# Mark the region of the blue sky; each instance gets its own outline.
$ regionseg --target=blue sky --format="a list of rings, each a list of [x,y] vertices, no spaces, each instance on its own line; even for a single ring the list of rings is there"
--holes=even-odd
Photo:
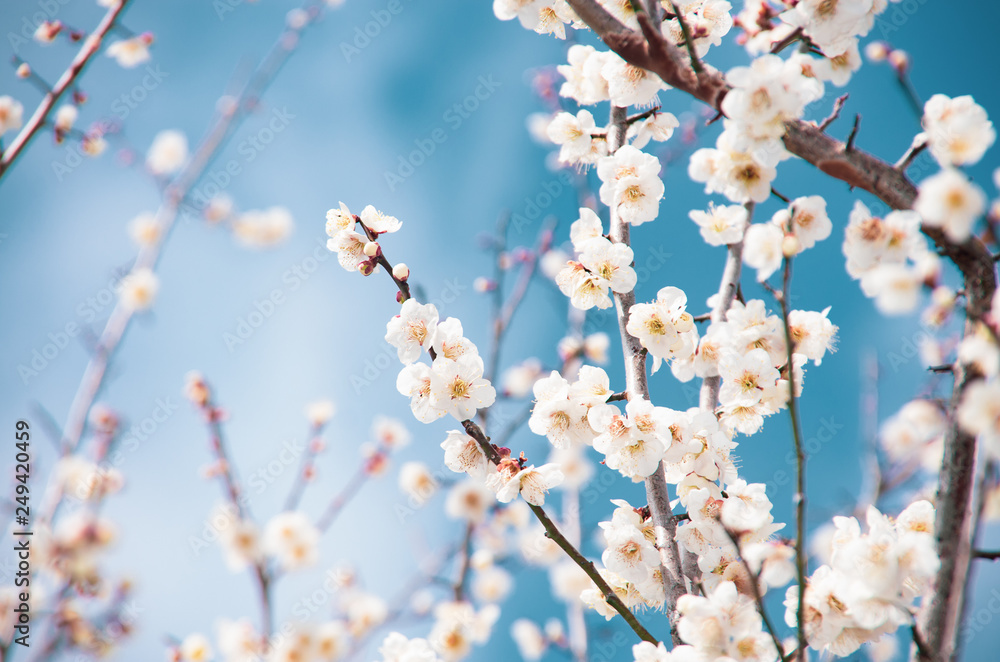
[[[532,72],[564,62],[566,44],[495,20],[489,3],[407,1],[363,48],[357,34],[388,1],[349,2],[306,33],[300,48],[266,95],[260,112],[239,128],[200,186],[235,159],[241,172],[224,187],[242,210],[285,205],[295,217],[295,233],[285,244],[264,252],[245,250],[225,232],[192,219],[177,226],[161,262],[162,289],[154,311],[133,323],[100,398],[136,425],[166,406],[171,413],[123,460],[128,487],[105,511],[120,525],[120,539],[106,567],[134,579],[143,621],[117,659],[159,654],[164,635],[209,630],[216,617],[256,617],[250,577],[228,574],[216,549],[195,555],[189,543],[220,496],[219,487],[197,475],[209,458],[203,426],[180,394],[185,372],[198,368],[210,379],[231,416],[227,428],[235,459],[244,477],[267,467],[288,440],[305,439],[304,403],[326,396],[339,404],[319,473],[302,506],[314,514],[348,480],[374,416],[383,412],[406,421],[415,439],[398,460],[420,459],[437,468],[446,424],[419,425],[394,387],[396,363],[385,361],[384,324],[397,309],[389,281],[348,274],[322,251],[325,211],[342,200],[356,210],[369,203],[403,220],[403,230],[382,244],[391,260],[406,262],[429,299],[463,322],[467,336],[487,347],[489,300],[473,291],[473,279],[493,272],[477,240],[504,211],[524,214],[558,175],[545,167],[546,151],[527,136],[526,115],[546,108],[531,89]],[[42,134],[0,188],[0,347],[0,413],[5,421],[34,416],[38,404],[62,423],[88,357],[79,337],[70,342],[36,375],[25,378],[17,370],[71,323],[99,332],[110,310],[104,289],[134,255],[124,227],[137,213],[157,207],[157,190],[110,152],[77,165],[66,149]],[[858,418],[862,358],[874,353],[881,364],[879,415],[890,416],[928,381],[907,347],[921,334],[917,318],[882,319],[847,275],[839,244],[854,200],[873,201],[801,163],[786,162],[775,186],[788,196],[826,196],[835,234],[795,264],[796,307],[819,310],[832,305],[830,317],[840,328],[839,351],[808,372],[801,408],[806,438],[832,426],[837,434],[810,459],[810,521],[816,525],[849,508],[859,488],[864,440]],[[219,2],[135,0],[125,19],[130,29],[155,33],[151,69],[122,70],[100,55],[83,79],[89,98],[80,123],[126,112],[125,136],[141,153],[160,129],[179,128],[194,142],[206,131],[214,104],[235,72],[263,56],[293,2]],[[279,621],[335,561],[352,559],[369,586],[387,596],[411,576],[422,548],[459,537],[459,526],[444,520],[437,500],[398,530],[392,508],[401,502],[392,474],[369,485],[322,543],[322,566],[282,583],[277,591]],[[977,20],[941,26],[945,4],[895,3],[873,33],[912,53],[917,93],[971,94],[993,115],[1000,106],[995,81],[982,72],[1000,7],[983,1],[962,5]],[[704,245],[687,213],[712,199],[686,177],[686,157],[665,167],[666,194],[658,220],[633,232],[637,255],[669,254],[636,292],[642,301],[667,284],[683,288],[696,314],[717,285],[725,255]],[[919,126],[885,66],[865,66],[852,82],[844,115],[830,131],[846,137],[853,113],[863,114],[858,146],[893,161],[904,152]],[[566,299],[541,281],[532,288],[506,342],[504,366],[531,355],[551,364],[564,329]],[[791,445],[786,418],[776,417],[737,449],[747,481],[776,483]],[[491,646],[472,659],[510,657],[509,621],[521,614],[541,621],[562,611],[548,598],[544,573],[524,570]],[[73,51],[63,43],[46,48],[27,43],[18,52],[51,80]],[[224,341],[275,288],[287,296],[239,347]],[[278,513],[294,472],[286,469],[251,502],[259,518]],[[650,381],[654,402],[680,410],[690,405],[689,394],[664,371]],[[12,0],[0,7],[2,32],[18,32],[44,2]],[[564,241],[579,204],[567,186],[544,211],[558,220],[557,239]],[[92,26],[101,14],[90,0],[69,0],[55,15],[72,26]],[[640,488],[622,483],[584,514],[585,533],[611,512],[610,496],[640,500]],[[386,183],[403,157],[437,134],[435,151],[401,182]],[[1000,571],[979,565],[971,614],[983,614]],[[39,95],[6,68],[0,88],[32,107]],[[775,519],[792,522],[791,489],[775,484]],[[708,58],[720,70],[745,62],[742,51],[726,45]],[[263,149],[248,147],[276,113],[288,120]],[[679,116],[699,109],[684,95],[666,93],[662,105]],[[971,174],[992,195],[989,176],[997,161],[995,147]],[[539,457],[546,443],[524,430],[513,445]],[[969,640],[969,660],[989,650],[996,639],[984,633]],[[512,232],[511,243],[533,244],[540,219]],[[453,111],[480,87],[480,103],[466,118]],[[809,116],[823,117],[840,91],[830,88]],[[615,385],[623,379],[616,342],[607,368]],[[53,455],[39,436],[37,472],[50,468]],[[769,298],[746,278],[747,296]],[[652,629],[666,630],[659,616],[645,615]],[[765,218],[779,207],[768,201],[758,212]],[[715,126],[704,131],[702,143],[714,143]],[[617,336],[611,317],[597,325]],[[986,531],[986,542],[1000,542],[996,528]],[[596,618],[593,628],[618,628]]]

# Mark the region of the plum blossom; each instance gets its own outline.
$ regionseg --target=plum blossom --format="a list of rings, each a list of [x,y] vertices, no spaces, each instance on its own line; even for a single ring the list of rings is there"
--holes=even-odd
[[[597,173],[602,182],[599,195],[602,203],[615,210],[623,221],[636,226],[656,218],[659,210],[659,202],[664,193],[664,185],[659,175],[660,164],[658,159],[630,145],[625,145],[616,151],[613,155],[599,159],[597,167]]]
[[[399,360],[405,364],[411,364],[419,358],[423,349],[429,349],[434,345],[437,333],[438,323],[438,312],[434,304],[422,304],[411,298],[403,303],[399,315],[394,317],[388,322],[385,340],[396,348]],[[459,324],[458,331],[460,336],[461,328]]]

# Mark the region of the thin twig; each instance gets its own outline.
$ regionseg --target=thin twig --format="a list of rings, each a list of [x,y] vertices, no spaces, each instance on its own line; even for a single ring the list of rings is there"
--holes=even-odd
[[[738,537],[734,532],[723,526],[723,528],[736,549],[737,556],[745,571],[749,580],[757,608],[762,618],[765,627],[772,640],[774,646],[778,655],[781,655],[783,648],[782,644],[772,623],[769,616],[763,600],[763,593],[760,588],[760,583],[758,574],[752,571],[748,563],[743,556]]]
[[[691,32],[683,15],[679,10],[675,2],[671,0],[670,4],[672,9],[681,28],[686,48],[688,52],[691,66],[695,73],[702,73],[703,67],[697,55]]]
[[[310,425],[309,435],[307,435],[308,443],[296,474],[295,479],[283,506],[283,511],[291,511],[296,510],[309,481],[308,474],[313,468],[313,462],[317,454],[316,445],[320,438],[325,424]]]
[[[467,525],[461,551],[462,557],[458,578],[453,589],[455,601],[459,602],[464,600],[466,587],[471,566],[472,546],[472,539],[475,528],[475,524],[470,521]]]
[[[830,115],[819,123],[818,127],[821,131],[825,131],[835,120],[839,118],[841,112],[849,96],[847,93],[837,98],[834,104],[833,109]]]
[[[803,446],[795,387],[794,362],[793,357],[795,346],[789,315],[790,290],[792,271],[792,258],[785,258],[782,292],[779,300],[781,308],[787,348],[787,367],[789,398],[788,406],[793,437],[796,462],[796,493],[795,497],[796,519],[796,538],[795,542],[796,562],[796,572],[799,589],[798,603],[796,615],[798,648],[799,652],[797,659],[804,661],[806,648],[805,615],[805,598],[807,569],[806,540],[806,490],[805,485],[806,459]]]
[[[911,82],[905,68],[894,67],[898,84],[904,95],[911,109],[914,113],[918,121],[921,121],[923,116],[923,104]]]
[[[803,27],[798,27],[791,33],[779,41],[773,44],[770,50],[770,54],[777,54],[803,37]]]
[[[774,187],[771,187],[770,194],[777,198],[786,204],[791,204],[791,199],[777,191]]]
[[[546,536],[555,542],[588,576],[595,584],[609,605],[619,613],[638,636],[645,641],[656,643],[660,641],[654,637],[641,625],[633,614],[597,571],[593,563],[584,557],[563,535],[541,507],[528,503],[529,507],[546,531]],[[491,463],[498,465],[502,459],[499,453],[479,426],[471,420],[466,420],[461,422],[467,434],[477,442]]]
[[[347,504],[359,491],[371,474],[367,469],[368,462],[363,460],[362,464],[342,490],[332,498],[317,522],[317,529],[322,533],[328,530],[333,522]]]
[[[491,299],[493,335],[489,363],[483,377],[492,382],[495,381],[499,366],[499,358],[504,328],[501,321],[503,306],[504,277],[506,270],[503,263],[506,257],[507,245],[507,233],[510,214],[505,212],[498,218],[496,235],[493,247],[495,253],[494,258],[494,276],[493,291]]]
[[[973,557],[978,559],[995,560],[993,561],[1000,559],[1000,551],[996,550],[989,551],[985,550],[975,550],[973,553]]]
[[[220,476],[230,504],[237,512],[241,521],[252,521],[252,516],[249,510],[248,500],[242,495],[240,485],[236,477],[234,465],[227,450],[221,422],[223,416],[221,410],[215,406],[210,398],[198,407],[206,421],[210,437],[211,447],[220,471]],[[271,592],[271,579],[264,560],[255,560],[252,565],[262,611],[262,630],[265,638],[269,638],[273,630],[273,610]]]
[[[854,151],[854,144],[859,128],[861,115],[856,113],[852,129],[845,143],[845,151],[850,152]]]
[[[900,172],[904,172],[921,153],[927,148],[929,144],[926,138],[923,134],[918,134],[914,139],[906,152],[893,167]]]

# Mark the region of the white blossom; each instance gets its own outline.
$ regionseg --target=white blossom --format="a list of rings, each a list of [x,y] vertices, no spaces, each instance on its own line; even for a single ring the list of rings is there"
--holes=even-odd
[[[744,236],[743,259],[744,263],[757,270],[757,280],[762,282],[766,280],[776,271],[780,268],[783,260],[783,245],[784,235],[779,227],[770,223],[756,223],[748,226]]]
[[[962,428],[972,434],[979,436],[985,449],[994,457],[1000,458],[1000,382],[993,380],[988,382],[980,381],[975,381],[967,387],[957,411],[958,421]]]
[[[597,172],[602,184],[599,192],[602,203],[615,210],[623,221],[634,225],[638,225],[656,218],[659,210],[659,202],[664,193],[664,185],[659,175],[660,164],[658,159],[630,145],[625,145],[618,149],[613,155],[600,159],[597,166]]]
[[[399,360],[405,364],[411,364],[419,358],[422,350],[431,348],[435,342],[438,323],[438,312],[434,304],[421,304],[412,298],[406,300],[402,305],[400,312],[388,322],[385,340],[396,348]],[[461,326],[457,330],[461,335]]]
[[[265,527],[262,539],[262,548],[268,554],[275,557],[285,570],[296,570],[314,565],[319,559],[318,543],[320,533],[304,513],[297,511],[287,511],[274,516]]]
[[[180,131],[172,130],[166,130],[157,134],[152,143],[147,153],[146,164],[148,169],[155,175],[161,176],[170,175],[176,172],[184,165],[188,158],[188,145],[186,137]]]
[[[719,246],[734,244],[743,239],[748,217],[747,209],[741,205],[718,206],[710,204],[708,211],[692,210],[688,215],[700,228],[701,237],[710,245]]]
[[[23,105],[15,99],[7,95],[0,96],[0,136],[7,132],[20,129],[23,123]]]
[[[942,228],[946,236],[954,242],[963,242],[971,235],[973,226],[978,218],[983,214],[986,204],[985,195],[979,187],[969,181],[967,177],[957,170],[946,169],[928,178],[919,185],[917,198],[914,204],[914,209],[923,219],[927,225]]]
[[[995,142],[996,133],[986,111],[969,96],[950,98],[942,94],[935,94],[925,103],[922,121],[929,149],[931,153],[943,167],[974,164],[980,161],[984,154]]]
[[[563,474],[555,464],[546,464],[536,468],[534,465],[519,469],[512,467],[507,468],[501,467],[496,474],[490,477],[491,485],[497,489],[497,499],[503,503],[508,503],[520,494],[527,503],[537,506],[544,505],[546,495],[549,490],[559,485],[563,479]]]

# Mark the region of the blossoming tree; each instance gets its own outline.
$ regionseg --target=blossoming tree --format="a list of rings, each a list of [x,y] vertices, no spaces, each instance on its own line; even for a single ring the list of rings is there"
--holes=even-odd
[[[510,566],[522,561],[547,568],[566,615],[541,626],[521,617],[510,630],[524,660],[536,660],[557,649],[582,662],[602,636],[593,617],[624,621],[635,638],[614,658],[638,662],[787,661],[851,656],[863,646],[874,659],[957,660],[972,563],[995,554],[975,548],[985,504],[997,490],[996,460],[1000,457],[1000,307],[995,266],[1000,209],[962,169],[980,161],[996,139],[986,111],[968,96],[913,99],[924,129],[896,162],[857,147],[858,121],[844,143],[827,133],[847,104],[845,93],[819,122],[802,119],[862,66],[861,45],[888,6],[887,0],[746,1],[739,9],[724,0],[494,0],[496,18],[569,43],[555,102],[538,133],[558,149],[558,166],[575,173],[584,205],[572,220],[565,250],[549,226],[539,227],[537,248],[512,257],[501,236],[495,249],[499,271],[520,274],[513,289],[485,279],[479,289],[495,296],[492,339],[467,338],[461,321],[420,300],[419,274],[389,257],[406,241],[407,225],[373,200],[356,214],[342,201],[326,214],[326,232],[348,287],[376,287],[360,278],[390,279],[400,308],[389,321],[360,317],[364,332],[384,332],[400,363],[395,384],[419,424],[430,426],[452,478],[444,481],[423,462],[406,462],[398,471],[399,487],[420,504],[446,486],[445,512],[464,526],[460,544],[442,550],[430,577],[450,572],[446,593],[417,587],[387,599],[365,590],[350,570],[335,574],[339,600],[334,619],[276,628],[272,587],[285,575],[320,562],[318,541],[364,482],[386,471],[391,454],[411,439],[404,423],[380,417],[355,478],[318,516],[299,507],[304,490],[317,490],[314,465],[334,408],[324,401],[308,407],[310,443],[282,512],[265,522],[254,519],[225,440],[226,414],[206,376],[190,373],[184,391],[205,423],[213,460],[207,473],[224,487],[221,541],[230,568],[247,573],[259,597],[259,619],[222,620],[213,639],[200,633],[169,639],[172,660],[282,661],[351,659],[374,641],[384,662],[455,661],[484,653],[494,631],[512,581]],[[245,90],[222,106],[216,127],[190,158],[184,136],[165,131],[151,145],[145,167],[165,184],[162,207],[130,226],[141,249],[71,409],[39,528],[37,571],[54,577],[52,645],[97,654],[101,619],[121,619],[122,584],[96,617],[71,609],[71,592],[102,601],[94,559],[112,537],[99,505],[125,478],[100,466],[118,433],[115,413],[93,405],[109,360],[132,318],[156,299],[156,261],[173,221],[206,163],[324,6],[310,3],[290,15],[282,37]],[[921,317],[932,328],[959,316],[962,335],[932,369],[951,380],[946,398],[916,397],[882,425],[874,488],[853,509],[816,531],[807,526],[806,462],[798,399],[807,397],[806,368],[830,359],[839,332],[830,310],[793,309],[793,269],[820,242],[841,242],[848,274],[884,316],[912,313],[931,295]],[[688,301],[686,281],[658,282],[655,300],[637,300],[635,254],[647,225],[663,218],[670,182],[653,147],[693,130],[666,109],[690,97],[706,105],[708,124],[722,123],[717,140],[685,157],[689,179],[705,186],[704,205],[685,211],[707,245],[685,248],[725,257],[717,291],[704,304]],[[525,360],[499,366],[499,345],[534,278],[552,280],[568,305],[559,366]],[[795,469],[794,522],[776,522],[765,486],[740,476],[735,447],[760,443],[774,426],[790,426]],[[75,104],[54,107],[73,78],[51,90],[27,124],[16,100],[0,97],[0,131],[21,129],[0,158],[0,176],[44,125],[63,138],[74,137]],[[831,218],[821,195],[783,196],[775,182],[785,161],[798,159],[859,192],[848,219]],[[601,553],[588,557],[578,495],[598,472],[612,472],[646,489],[641,503],[610,494],[613,514],[599,525]],[[245,244],[266,245],[287,233],[292,221],[281,208],[239,214],[221,197],[202,210],[210,220],[226,221]],[[697,405],[653,401],[648,388],[652,377],[697,385]],[[871,62],[888,62],[907,91],[907,55],[870,38],[863,49]],[[143,60],[152,37],[140,34],[106,48],[124,67]],[[907,506],[883,513],[879,499],[917,472],[928,467]],[[745,48],[746,63],[723,72],[711,67],[711,55],[727,39]],[[513,442],[522,423],[552,446],[547,457],[528,457]],[[620,338],[584,332],[594,309],[614,311]],[[914,184],[906,171],[925,150],[937,164],[935,173]],[[500,400],[527,402],[523,417],[510,421],[490,413]],[[5,615],[1,659],[14,653],[15,618]],[[88,37],[77,59],[76,76],[99,45]],[[126,1],[111,4],[96,36],[116,20]],[[45,23],[35,39],[52,41],[61,31],[59,24]],[[104,136],[93,132],[75,137],[99,153]],[[611,359],[625,367],[619,384],[600,365]],[[416,637],[396,625],[410,615],[423,625]],[[775,200],[781,204],[768,219],[757,208]],[[79,452],[85,429],[97,441]],[[64,515],[60,507],[73,498],[79,507]],[[755,283],[766,297],[745,297]]]

